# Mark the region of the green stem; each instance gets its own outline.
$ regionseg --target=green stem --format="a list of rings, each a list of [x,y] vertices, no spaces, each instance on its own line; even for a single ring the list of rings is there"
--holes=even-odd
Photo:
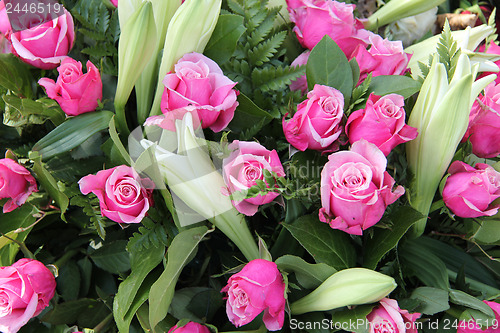
[[[114,104],[116,116],[115,117],[116,124],[118,129],[118,132],[123,135],[128,136],[130,133],[127,123],[126,118],[125,109],[125,105],[120,103],[117,103],[115,99],[115,104]]]
[[[62,267],[66,262],[79,252],[77,249],[72,249],[74,250],[70,250],[67,252],[59,259],[53,264],[58,268]]]
[[[246,223],[244,216],[239,214],[235,209],[228,211],[209,220],[230,239],[231,239],[243,254],[249,261],[259,258],[259,251],[256,243]]]
[[[107,326],[112,319],[113,317],[112,313],[110,313],[107,317],[102,320],[98,325],[93,328],[94,333],[96,333],[103,332],[105,327]]]

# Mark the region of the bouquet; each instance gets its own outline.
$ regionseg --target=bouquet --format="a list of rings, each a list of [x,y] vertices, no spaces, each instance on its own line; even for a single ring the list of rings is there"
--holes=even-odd
[[[371,1],[293,0],[1,0],[0,5],[0,155],[0,331],[5,333],[130,332],[354,332],[359,333],[500,332],[500,98],[500,48],[497,44],[495,2],[481,1],[410,0]]]

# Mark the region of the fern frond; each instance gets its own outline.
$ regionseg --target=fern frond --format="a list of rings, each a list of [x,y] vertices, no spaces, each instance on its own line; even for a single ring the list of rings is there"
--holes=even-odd
[[[449,24],[446,19],[443,29],[443,31],[440,37],[437,47],[437,52],[439,56],[439,61],[445,65],[448,75],[449,81],[453,77],[453,73],[454,73],[460,52],[458,44],[453,38]]]
[[[286,36],[286,31],[282,31],[277,33],[269,39],[262,43],[258,45],[248,52],[248,57],[251,63],[256,64],[254,65],[260,66],[269,61],[278,50],[283,42]]]
[[[279,67],[266,67],[261,69],[257,68],[253,71],[251,75],[254,87],[264,92],[271,90],[277,90],[286,88],[291,82],[296,79],[305,74],[305,66],[290,67],[286,66],[281,66]]]
[[[152,247],[152,246],[157,247],[162,246],[168,246],[169,240],[167,232],[164,226],[160,223],[155,223],[150,219],[146,217],[142,222],[143,226],[139,227],[138,232],[135,232],[128,242],[127,247],[127,251],[131,252],[135,252],[144,249],[148,249]]]

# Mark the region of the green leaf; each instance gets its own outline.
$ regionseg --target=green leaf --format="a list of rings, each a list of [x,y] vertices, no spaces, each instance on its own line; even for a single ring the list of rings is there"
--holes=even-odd
[[[480,300],[462,291],[458,290],[450,289],[449,292],[450,301],[455,304],[460,305],[483,312],[485,315],[489,316],[491,320],[495,319],[495,315],[491,307],[486,304]]]
[[[372,92],[376,95],[383,96],[389,94],[397,94],[402,95],[405,99],[411,96],[420,91],[421,86],[420,82],[415,80],[410,77],[399,75],[383,75],[379,76],[376,76],[372,78],[368,91]]]
[[[365,252],[363,266],[372,269],[376,268],[377,264],[384,255],[392,249],[397,246],[398,242],[412,225],[424,217],[421,213],[410,207],[406,206],[400,206],[387,217],[392,223],[391,229],[375,229],[373,237],[368,238],[363,248]]]
[[[25,204],[20,207],[8,213],[0,214],[0,233],[6,234],[17,229],[22,227],[26,227],[34,223],[36,219],[33,215],[37,213],[38,209],[34,206],[30,204]]]
[[[243,24],[244,18],[238,15],[228,14],[221,14],[219,17],[215,28],[210,39],[205,47],[204,54],[208,57],[216,62],[220,65],[228,61],[231,56],[234,52],[236,48],[237,42],[246,29]]]
[[[130,269],[130,261],[129,254],[126,250],[127,240],[118,240],[106,244],[94,251],[90,256],[90,257],[98,267],[106,271],[111,273],[118,274],[126,271]]]
[[[57,280],[57,288],[61,296],[65,301],[69,301],[76,300],[79,294],[81,281],[80,271],[78,267],[74,261],[69,261],[59,268],[59,274]]]
[[[410,271],[421,281],[426,285],[431,287],[440,288],[447,291],[450,287],[446,267],[443,261],[426,248],[413,241],[407,241],[400,248],[400,253],[401,259],[404,263],[406,268]]]
[[[436,288],[428,287],[421,287],[414,290],[410,297],[412,299],[417,299],[420,303],[419,308],[418,306],[417,311],[428,315],[431,315],[448,310],[450,308],[449,301],[448,292],[444,290]]]
[[[67,209],[69,205],[69,200],[67,196],[60,190],[59,184],[49,171],[45,168],[41,161],[40,156],[35,152],[30,152],[30,158],[34,160],[33,170],[36,175],[36,178],[42,186],[56,203],[57,203],[61,211],[61,217],[64,221],[64,214]]]
[[[147,275],[159,264],[160,264],[164,256],[165,247],[161,246],[162,247],[151,247],[147,249],[141,248],[143,249],[131,253],[131,273],[119,286],[118,291],[114,298],[113,309],[114,318],[121,333],[125,332],[128,333],[133,315],[129,317],[130,321],[125,319],[125,317],[130,308],[137,293]]]
[[[239,105],[236,109],[234,116],[232,120],[229,124],[230,129],[236,132],[240,132],[247,129],[251,128],[255,124],[259,122],[263,121],[263,125],[269,123],[275,116],[257,106],[255,103],[242,93],[240,93],[238,97],[238,101]]]
[[[313,289],[317,287],[329,277],[338,271],[334,268],[323,263],[315,264],[311,264],[299,257],[291,255],[284,255],[275,261],[279,269],[289,273],[294,273],[300,285],[307,289]]]
[[[91,313],[99,314],[105,316],[107,311],[102,311],[107,307],[101,302],[93,299],[85,298],[57,304],[54,309],[51,310],[42,317],[41,321],[56,325],[66,324],[71,325],[78,321],[80,317],[85,316]],[[90,323],[85,323],[84,326],[91,326]]]
[[[76,147],[96,133],[107,128],[113,113],[109,111],[102,111],[100,112],[96,112],[86,113],[69,119],[57,127],[36,143],[33,148],[33,151],[38,151],[41,156],[45,159],[68,151]]]
[[[34,80],[29,70],[29,66],[21,62],[17,57],[12,54],[0,54],[0,85],[20,96],[20,97],[31,98],[33,94],[31,82]]]
[[[308,83],[308,89],[312,90],[315,84],[330,86],[338,90],[343,94],[345,103],[347,106],[350,99],[354,83],[352,69],[345,55],[335,42],[329,36],[325,36],[313,49],[310,54],[306,68],[306,75]]]
[[[176,318],[183,318],[188,319],[192,321],[200,321],[203,319],[192,312],[188,308],[188,306],[196,295],[200,293],[205,292],[212,290],[212,289],[205,287],[190,287],[188,288],[184,288],[176,291],[172,300],[170,308],[170,313]]]
[[[282,224],[315,259],[319,263],[324,263],[329,265],[338,270],[355,266],[356,256],[356,252],[347,235],[342,231],[331,229],[326,223],[320,222],[318,217],[313,215],[308,215],[301,217],[291,224]]]
[[[167,252],[168,257],[165,269],[158,280],[154,283],[150,290],[149,301],[150,306],[149,319],[154,333],[157,325],[166,316],[175,291],[175,286],[180,275],[185,265],[191,261],[197,250],[199,242],[203,239],[205,235],[211,232],[207,227],[201,226],[180,232],[173,240]]]
[[[489,218],[485,217],[476,219],[470,224],[474,227],[474,232],[472,238],[476,241],[483,244],[492,244],[500,242],[500,216],[493,216]]]
[[[360,305],[362,306],[357,306],[351,309],[347,309],[342,311],[336,311],[332,313],[332,327],[342,327],[344,330],[357,333],[368,333],[369,325],[366,316],[371,312],[375,305]]]
[[[9,126],[16,127],[28,124],[42,124],[47,120],[51,120],[53,124],[58,125],[64,121],[66,116],[57,103],[53,100],[47,98],[43,98],[35,101],[25,98],[21,98],[14,95],[4,95],[3,98],[5,105],[4,123]]]
[[[271,37],[258,45],[248,52],[248,58],[250,62],[257,65],[257,66],[261,66],[265,63],[269,62],[272,57],[278,52],[280,46],[283,42],[287,34],[286,31],[282,31],[275,34]]]

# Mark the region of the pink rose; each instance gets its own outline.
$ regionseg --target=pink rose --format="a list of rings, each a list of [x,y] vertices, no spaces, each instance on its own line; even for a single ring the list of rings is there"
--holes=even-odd
[[[23,61],[41,69],[51,69],[56,68],[67,55],[73,46],[75,35],[73,19],[70,13],[64,9],[64,14],[42,24],[38,24],[43,20],[42,13],[27,14],[19,19],[24,26],[31,28],[9,34],[9,38],[12,44],[12,52]]]
[[[8,17],[6,8],[3,0],[0,0],[0,33],[4,35],[8,35],[7,34],[12,28]]]
[[[83,75],[81,62],[75,60],[67,56],[58,68],[59,75],[56,83],[52,79],[42,78],[37,82],[45,88],[49,98],[56,100],[64,112],[69,116],[74,116],[95,110],[98,105],[98,101],[102,99],[102,83],[100,74],[97,68],[89,61],[87,61],[87,73]]]
[[[306,93],[308,89],[307,80],[306,75],[304,75],[290,83],[290,90],[295,91],[299,90],[304,94]],[[291,64],[292,67],[297,66],[306,65],[310,54],[310,50],[306,50],[295,59]]]
[[[442,195],[445,204],[457,216],[469,218],[483,216],[491,216],[497,213],[500,204],[493,204],[493,200],[500,197],[500,173],[487,164],[477,163],[474,168],[467,164],[460,161],[454,161],[448,169],[449,176],[446,180]]]
[[[337,43],[344,53],[349,56],[353,49],[359,44],[364,44],[363,39],[358,35],[358,31],[362,30],[363,24],[354,18],[353,12],[356,5],[346,4],[342,2],[327,0],[287,0],[288,9],[290,16],[290,20],[296,24],[293,30],[302,46],[311,50],[326,34],[330,37]]]
[[[394,191],[392,189],[395,183],[394,179],[385,171],[387,161],[382,151],[373,144],[361,139],[353,144],[350,151],[342,151],[331,154],[321,173],[321,197],[322,207],[319,213],[320,221],[328,223],[331,228],[341,230],[350,234],[361,235],[363,231],[377,223],[381,218],[387,206],[396,201],[404,192],[403,186],[397,186]]]
[[[12,159],[6,158],[0,160],[0,199],[8,198],[9,200],[3,205],[3,213],[7,213],[12,211],[25,203],[30,194],[38,191],[35,179],[26,168],[20,165]]]
[[[468,138],[472,145],[472,152],[477,156],[483,158],[494,158],[500,154],[500,140],[498,140],[500,133],[500,84],[495,85],[493,81],[484,89],[484,96],[480,94],[479,99],[474,102],[469,119],[469,127],[464,137],[464,141]]]
[[[417,136],[417,129],[409,126],[405,124],[404,96],[394,94],[390,94],[382,97],[372,94],[369,97],[365,108],[354,112],[348,118],[345,128],[346,133],[351,143],[359,140],[364,139],[374,144],[387,156],[394,147],[402,143],[415,139]]]
[[[195,106],[202,124],[203,128],[211,128],[214,132],[218,132],[225,128],[233,118],[235,110],[238,104],[237,99],[237,91],[233,88],[236,84],[224,75],[221,69],[214,61],[199,53],[194,52],[185,55],[175,64],[174,71],[167,74],[163,80],[165,87],[162,98],[161,105],[162,112],[166,113],[173,110],[191,105]]]
[[[118,7],[118,0],[110,0],[111,3],[116,7]]]
[[[342,132],[343,128],[341,124],[343,116],[344,100],[342,93],[334,88],[322,85],[315,85],[312,91],[308,92],[307,99],[298,105],[297,111],[291,119],[287,121],[283,118],[283,131],[288,142],[296,148],[302,151],[310,149],[321,151],[325,153],[337,150],[339,145],[338,140]]]
[[[149,208],[153,204],[152,197],[152,191],[154,188],[154,183],[148,178],[141,178],[133,168],[123,165],[110,169],[98,171],[96,175],[88,175],[80,179],[79,183],[81,192],[85,195],[92,192],[99,198],[100,204],[101,214],[118,223],[140,223],[145,216]]]
[[[371,33],[368,37],[369,44],[372,44],[368,47],[359,44],[350,57],[355,58],[360,68],[360,78],[358,83],[364,81],[368,74],[372,73],[372,77],[383,75],[402,75],[406,72],[410,56],[404,52],[402,42],[400,41],[391,41],[384,39],[378,35]]]
[[[2,54],[6,54],[11,53],[11,46],[10,42],[6,39],[4,35],[0,33],[0,53]]]
[[[7,333],[15,333],[33,317],[37,316],[43,309],[47,307],[55,292],[56,284],[55,279],[51,271],[40,262],[32,259],[21,259],[10,266],[0,267],[0,331]]]
[[[173,326],[168,332],[169,333],[174,333],[172,332],[179,333],[210,333],[210,330],[205,326],[195,322],[190,321],[188,323],[181,327],[177,327],[177,325]]]
[[[396,300],[387,298],[383,298],[378,306],[374,308],[366,318],[368,319],[370,327],[369,333],[418,333],[417,327],[414,322],[422,315],[419,313],[414,313],[410,314],[407,310],[400,309]]]
[[[233,275],[229,278],[228,283],[221,291],[227,293],[227,298],[226,311],[229,319],[237,328],[250,322],[256,317],[264,310],[263,321],[266,327],[270,331],[276,331],[282,328],[284,321],[284,316],[285,300],[284,296],[285,286],[282,276],[274,262],[261,259],[256,259],[251,261],[238,273]]]
[[[143,126],[158,126],[169,131],[176,132],[175,124],[176,120],[182,120],[187,112],[191,112],[193,123],[193,127],[195,130],[201,127],[200,119],[198,117],[197,111],[195,107],[191,106],[187,106],[182,108],[172,110],[162,115],[148,117],[145,122]]]
[[[235,140],[227,147],[232,151],[229,157],[223,159],[223,178],[230,194],[248,189],[256,184],[256,180],[264,180],[263,169],[276,173],[279,178],[285,176],[283,167],[275,150],[270,151],[256,142],[248,142]],[[271,192],[264,195],[260,194],[255,197],[245,199],[241,201],[232,201],[236,209],[241,213],[248,216],[254,215],[257,211],[259,206],[273,201],[279,194],[274,192]]]
[[[494,311],[495,316],[495,320],[491,320],[487,323],[484,321],[482,326],[474,321],[472,320],[467,322],[463,321],[458,322],[458,326],[457,333],[498,333],[500,325],[500,304],[495,302],[489,301],[482,301],[485,303]],[[490,328],[486,328],[486,324],[490,324]]]

